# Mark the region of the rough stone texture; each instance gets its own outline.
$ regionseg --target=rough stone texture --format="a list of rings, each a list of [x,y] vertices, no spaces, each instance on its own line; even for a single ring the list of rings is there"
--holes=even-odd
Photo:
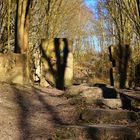
[[[73,68],[74,70],[73,65],[73,53],[70,52],[68,55],[66,68],[65,71],[65,76],[64,74],[65,80],[64,78],[65,82],[65,86],[68,87],[72,85],[73,81]]]
[[[100,105],[101,104],[113,109],[115,109],[123,107],[123,105],[121,99],[99,99],[101,100],[96,100],[96,104]]]
[[[79,94],[84,97],[90,97],[88,96],[92,97],[90,96],[96,96],[96,94],[99,94],[101,97],[103,94],[102,89],[97,87],[91,87],[85,84],[80,84],[82,85],[71,86],[68,90],[67,88],[67,92],[66,90],[67,94],[72,95],[79,95]]]
[[[101,99],[103,98],[103,94],[102,89],[101,89],[97,87],[91,87],[87,85],[86,85],[82,84],[84,85],[74,86],[73,86],[66,90],[66,94],[68,97],[72,97],[71,100],[75,102],[74,100],[76,99],[77,100],[82,100],[89,104],[90,104],[94,103],[96,99]]]
[[[136,140],[139,140],[140,138],[140,120],[129,126],[129,128],[131,128],[133,130],[136,135]]]
[[[0,81],[11,83],[15,83],[24,84],[28,83],[27,72],[26,58],[25,55],[21,54],[17,54],[12,53],[8,54],[0,54]]]
[[[71,86],[71,87],[66,90],[66,93],[69,95],[73,96],[78,95],[83,91],[89,88],[88,86],[82,84],[82,85]]]
[[[81,114],[81,120],[83,120],[85,122],[91,122],[96,124],[98,123],[100,124],[105,123],[118,124],[122,124],[126,125],[127,124],[132,123],[139,120],[140,118],[140,113],[131,111],[118,110],[102,109],[85,109]]]
[[[127,127],[120,125],[86,125],[78,126],[75,125],[71,126],[61,126],[56,132],[56,134],[58,139],[69,140],[67,139],[74,140],[81,140],[79,139],[86,140],[135,140],[135,135],[133,131]]]
[[[110,122],[101,125],[102,117],[100,117],[100,124],[96,125],[90,121],[86,122],[85,121],[81,122],[80,118],[80,114],[83,110],[83,106],[79,106],[79,109],[77,106],[71,105],[65,96],[63,96],[66,92],[52,88],[41,88],[38,86],[34,86],[36,87],[31,86],[16,84],[7,84],[3,82],[0,85],[0,140],[60,140],[118,140],[135,140],[134,132],[135,132],[137,140],[140,138],[139,127],[140,126],[133,113],[129,115],[132,121],[134,117],[134,123],[127,124],[118,122],[114,125],[109,125]],[[110,117],[111,112],[107,113],[101,110],[98,115],[95,119],[99,116],[103,116],[104,112],[106,117]],[[85,110],[88,106],[88,108],[93,108],[93,106],[84,105]],[[112,115],[111,121],[116,117]],[[125,121],[119,115],[121,121]],[[80,125],[86,123],[88,125]],[[94,112],[95,116],[97,113]],[[122,124],[124,125],[117,125]]]
[[[65,38],[56,38],[48,40],[46,39],[42,40],[41,49],[43,54],[41,60],[42,58],[42,75],[45,76],[45,77],[48,82],[49,83],[56,86],[57,87],[62,86],[62,88],[71,86],[73,83],[73,58],[72,45],[72,41],[69,40]]]
[[[85,90],[80,93],[81,96],[87,99],[92,99],[90,98],[95,99],[99,99],[103,97],[102,90],[100,88],[96,87],[93,87],[89,88]]]
[[[119,81],[119,88],[123,88],[127,87],[127,83],[129,83],[131,86],[130,82],[131,83],[130,81],[134,81],[132,79],[133,75],[132,77],[133,74],[131,61],[132,61],[131,55],[132,51],[130,46],[127,44],[122,44],[120,45],[112,45],[109,47],[110,55],[110,61],[112,61],[112,64],[114,71],[110,76],[111,80],[110,78],[111,82],[112,80],[111,85],[115,85],[113,86],[117,87],[117,84]],[[117,81],[117,80],[114,81],[113,79],[119,79],[117,83]]]

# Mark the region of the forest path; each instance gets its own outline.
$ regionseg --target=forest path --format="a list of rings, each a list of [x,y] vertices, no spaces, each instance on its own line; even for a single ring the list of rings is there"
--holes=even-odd
[[[75,110],[74,106],[71,106],[63,95],[64,92],[62,91],[51,88],[44,89],[32,87],[16,85],[10,85],[5,83],[1,83],[0,86],[0,140],[13,140],[44,139],[48,139],[54,136],[55,132],[55,125],[60,124],[73,124],[75,119],[73,118],[76,117]]]
[[[120,140],[122,139],[135,140],[135,135],[139,140],[140,136],[140,124],[139,126],[140,118],[140,113],[119,108],[110,108],[106,106],[102,105],[96,105],[94,101],[95,101],[95,96],[98,99],[109,102],[113,103],[121,99],[113,98],[104,98],[102,94],[102,89],[95,87],[91,87],[83,85],[78,86],[74,86],[64,92],[53,88],[43,88],[23,85],[12,84],[12,85],[5,83],[0,83],[0,140],[107,140]],[[93,103],[86,103],[84,99],[85,97],[90,99],[93,98]],[[104,89],[103,91],[108,94],[112,94],[114,96],[114,91],[111,87],[110,92]]]

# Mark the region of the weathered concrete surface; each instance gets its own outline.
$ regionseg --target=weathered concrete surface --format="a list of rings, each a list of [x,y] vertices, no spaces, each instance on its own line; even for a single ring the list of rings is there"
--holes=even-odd
[[[124,125],[135,122],[139,120],[140,120],[140,113],[131,111],[123,110],[119,110],[103,109],[85,109],[81,114],[81,120],[83,120],[83,122],[91,122],[97,124],[97,123],[100,124],[104,123],[104,124],[108,123],[115,124],[124,124]]]
[[[82,126],[72,125],[73,126],[69,125],[71,126],[62,126],[58,129],[56,133],[58,138],[60,139],[67,140],[81,140],[79,139],[86,140],[135,140],[135,133],[129,128],[125,126],[119,125],[80,125]]]
[[[70,51],[67,58],[67,62],[64,75],[64,79],[65,87],[67,87],[72,86],[73,82],[73,69],[74,71],[73,63],[74,59],[73,61],[73,53],[71,52]]]
[[[96,87],[93,87],[89,88],[80,93],[80,95],[84,100],[85,98],[85,102],[88,103],[95,103],[93,102],[97,99],[102,99],[103,98],[103,94],[101,89]]]
[[[80,85],[78,86],[72,86],[68,89],[67,89],[66,93],[72,96],[77,95],[79,95],[86,98],[94,98],[94,99],[98,98],[102,98],[103,96],[103,92],[101,88],[95,87],[91,87],[87,85]]]
[[[72,45],[72,41],[68,39],[64,38],[53,38],[55,39],[46,40],[48,39],[43,39],[41,45],[41,50],[43,55],[42,56],[42,76],[46,78],[46,81],[51,84],[55,86],[60,89],[65,89],[63,88],[68,87],[72,85],[73,83],[73,58]]]
[[[85,90],[89,88],[89,86],[82,84],[80,85],[72,86],[67,89],[66,92],[67,94],[73,96],[78,95]]]
[[[98,99],[100,100],[96,100],[96,104],[101,105],[101,104],[113,109],[115,109],[123,107],[123,104],[121,99]]]
[[[72,97],[71,100],[73,102],[75,102],[75,100],[82,100],[89,104],[90,104],[94,103],[96,99],[102,99],[103,97],[103,92],[101,88],[97,87],[91,87],[87,85],[77,85],[79,86],[75,85],[77,86],[72,86],[66,90],[66,94],[68,97]]]
[[[81,122],[80,117],[80,111],[83,111],[83,105],[78,107],[70,104],[68,99],[64,97],[64,91],[59,90],[52,88],[41,88],[37,86],[35,87],[25,85],[21,86],[20,84],[7,84],[3,82],[0,85],[0,140],[50,140],[48,139],[57,140],[115,140],[135,140],[135,136],[139,139],[140,137],[138,121],[137,120],[133,121],[136,123],[125,124],[118,122],[113,125],[109,125],[112,121],[107,124],[101,124],[102,119],[100,116],[100,124],[96,124],[89,121],[88,123],[85,121]],[[99,115],[104,116],[104,109],[102,114],[102,111],[100,111]],[[93,108],[93,106],[86,106],[85,104],[84,108]],[[131,118],[135,118],[135,114],[130,114]],[[120,115],[120,121],[126,121],[122,119]],[[80,125],[86,123],[88,125]],[[112,120],[114,119],[114,115],[113,118],[109,118]],[[107,115],[106,113],[105,116],[112,117]]]
[[[28,83],[27,69],[26,56],[22,54],[16,54],[12,53],[8,54],[1,54],[0,52],[0,81],[11,83],[15,83],[24,84]]]
[[[126,97],[130,99],[133,99],[137,101],[140,101],[140,90],[118,90],[119,94]]]

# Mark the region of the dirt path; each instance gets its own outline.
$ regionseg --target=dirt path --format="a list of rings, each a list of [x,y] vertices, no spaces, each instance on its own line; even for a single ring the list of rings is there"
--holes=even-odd
[[[52,88],[44,89],[37,88],[33,87],[24,87],[17,85],[11,85],[4,83],[0,83],[0,140],[41,140],[50,140],[55,136],[55,129],[56,125],[61,124],[73,124],[76,117],[75,109],[74,106],[70,105],[67,99],[63,96],[63,92]]]
[[[105,139],[111,140],[117,137],[117,140],[123,139],[125,138],[131,140],[136,136],[139,140],[140,135],[139,120],[139,112],[135,112],[127,110],[117,109],[110,109],[106,106],[102,105],[90,104],[86,104],[83,99],[78,96],[72,96],[70,99],[70,92],[74,94],[75,90],[83,89],[84,93],[89,93],[84,90],[85,86],[81,86],[70,89],[69,93],[68,90],[66,96],[64,96],[64,92],[53,88],[43,88],[27,86],[15,85],[11,85],[4,83],[0,83],[0,140],[96,140],[107,140]],[[94,91],[89,94],[97,94],[94,87]],[[109,99],[114,101],[113,99]],[[110,94],[109,92],[106,93]]]

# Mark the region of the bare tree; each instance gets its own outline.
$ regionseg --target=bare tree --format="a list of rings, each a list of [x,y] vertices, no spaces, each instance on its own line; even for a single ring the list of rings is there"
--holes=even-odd
[[[15,52],[27,53],[25,52],[27,52],[28,44],[29,28],[29,14],[30,0],[18,0],[17,5],[17,13],[15,14],[17,14],[16,18],[17,16],[16,23],[17,21],[16,26],[16,45]]]

